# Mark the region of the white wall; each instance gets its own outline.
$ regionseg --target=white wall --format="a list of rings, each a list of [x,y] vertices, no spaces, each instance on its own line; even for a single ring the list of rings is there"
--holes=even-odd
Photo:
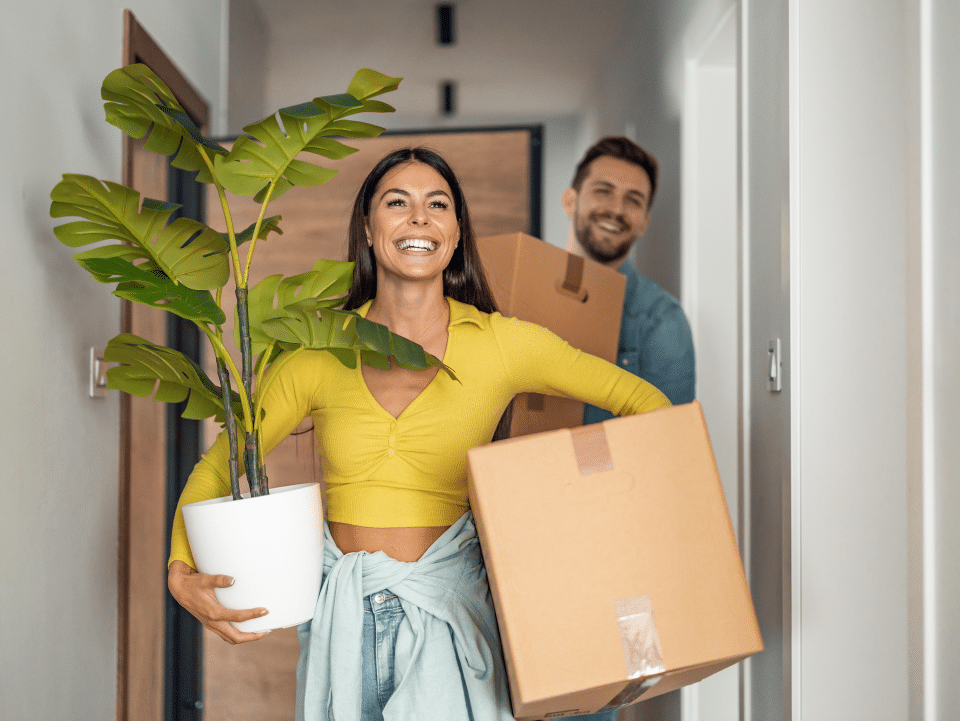
[[[0,187],[0,214],[4,219],[4,261],[0,266],[0,359],[6,371],[0,418],[0,545],[5,549],[0,562],[0,708],[5,719],[113,719],[116,709],[118,397],[94,400],[87,397],[88,348],[101,347],[119,330],[119,302],[79,268],[50,232],[55,223],[49,216],[49,193],[64,172],[79,172],[120,181],[121,134],[104,122],[99,90],[103,76],[122,63],[122,8],[129,7],[210,102],[216,119],[220,94],[221,0],[178,0],[160,5],[142,0],[88,0],[82,3],[37,0],[19,5],[0,28],[5,109],[0,118],[0,134],[5,140]]]
[[[265,71],[267,56],[267,27],[257,4],[252,0],[229,0],[229,43],[227,123],[226,132],[231,136],[240,135],[244,126],[260,121],[274,108],[266,108],[265,103],[266,86]]]
[[[579,153],[602,135],[627,135],[656,156],[660,164],[660,177],[648,229],[642,241],[635,246],[634,255],[640,270],[675,296],[680,298],[680,254],[681,122],[684,62],[700,50],[727,10],[734,4],[733,0],[680,0],[673,2],[634,2],[628,19],[596,86],[579,145]]]
[[[960,206],[956,200],[960,191],[960,141],[956,132],[960,125],[960,94],[956,79],[960,73],[960,47],[955,39],[960,28],[960,5],[950,0],[933,0],[920,4],[930,11],[927,32],[931,35],[929,113],[931,136],[930,154],[925,158],[930,167],[929,259],[927,269],[931,276],[929,318],[930,376],[927,419],[932,420],[929,478],[931,482],[932,535],[930,570],[934,575],[924,588],[931,597],[933,613],[927,636],[930,642],[928,659],[936,665],[928,671],[927,680],[932,691],[928,700],[932,712],[925,718],[936,721],[960,718],[960,590],[960,466],[960,379],[957,372],[957,360],[960,356],[960,247],[957,230],[960,225]]]
[[[908,716],[907,510],[907,329],[907,150],[909,117],[907,103],[892,100],[907,96],[905,2],[794,2],[790,2],[791,78],[790,113],[791,243],[793,432],[794,646],[794,709],[800,718],[826,721],[856,718],[897,721]]]

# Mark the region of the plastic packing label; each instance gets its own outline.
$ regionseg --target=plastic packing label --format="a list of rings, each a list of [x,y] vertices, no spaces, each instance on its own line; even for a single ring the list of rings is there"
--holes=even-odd
[[[649,595],[641,595],[616,600],[616,606],[619,628],[624,651],[628,677],[631,681],[604,709],[618,708],[632,703],[659,681],[665,671],[660,642]]]

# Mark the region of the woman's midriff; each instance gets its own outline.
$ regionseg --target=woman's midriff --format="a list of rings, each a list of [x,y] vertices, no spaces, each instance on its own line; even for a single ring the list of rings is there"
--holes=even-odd
[[[328,522],[330,532],[340,551],[345,554],[354,552],[365,551],[371,553],[382,551],[396,560],[403,562],[413,562],[419,560],[429,547],[447,530],[450,526],[425,527],[372,528],[337,522]]]

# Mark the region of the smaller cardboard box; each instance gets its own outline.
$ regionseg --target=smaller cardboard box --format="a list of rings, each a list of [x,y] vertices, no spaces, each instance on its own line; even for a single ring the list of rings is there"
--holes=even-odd
[[[580,257],[523,233],[479,238],[478,247],[487,278],[501,313],[546,327],[577,348],[615,363],[617,359],[620,325],[626,281],[625,276],[599,263]],[[516,436],[583,425],[583,403],[575,400],[535,394],[521,394],[516,398],[511,435]]]
[[[584,714],[634,703],[695,682],[762,650],[762,641],[700,406],[697,402],[597,424],[494,443],[468,451],[471,501],[498,618],[515,717],[520,721]]]

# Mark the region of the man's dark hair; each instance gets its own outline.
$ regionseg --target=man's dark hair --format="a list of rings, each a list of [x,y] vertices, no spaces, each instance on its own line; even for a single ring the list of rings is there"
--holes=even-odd
[[[650,197],[647,202],[647,207],[651,207],[656,189],[658,176],[658,163],[655,157],[630,139],[622,136],[616,137],[604,137],[588,149],[577,167],[572,183],[572,187],[579,192],[588,173],[590,164],[595,160],[604,156],[609,156],[635,164],[644,170],[648,176],[651,186]]]

